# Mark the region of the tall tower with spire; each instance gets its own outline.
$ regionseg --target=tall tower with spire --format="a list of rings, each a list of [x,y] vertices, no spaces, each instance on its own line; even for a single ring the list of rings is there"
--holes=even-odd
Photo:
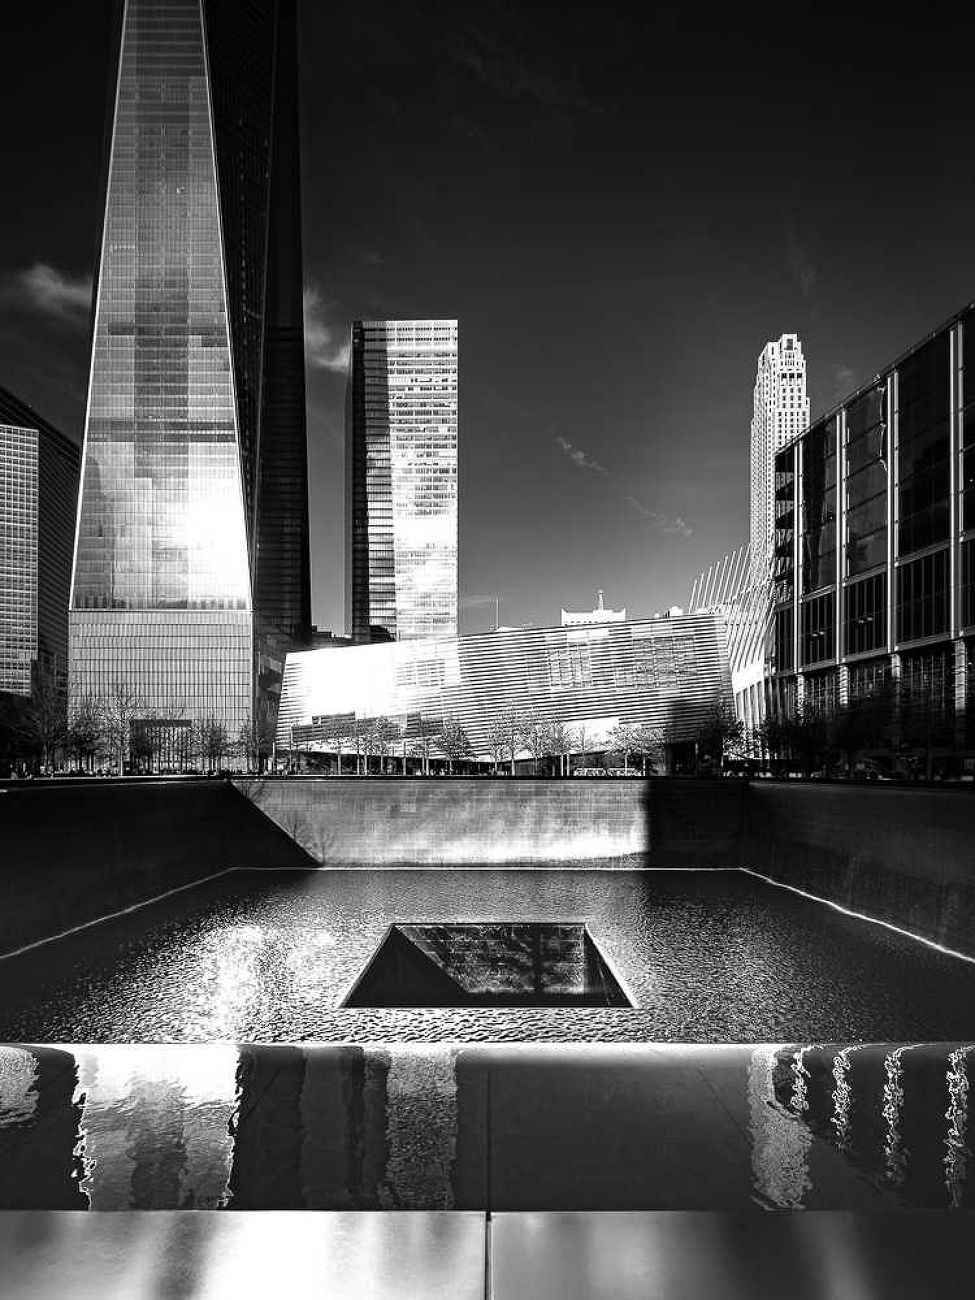
[[[211,722],[236,741],[274,703],[266,669],[268,637],[293,635],[310,624],[310,599],[296,84],[295,0],[124,0],[121,9],[69,619],[70,696],[127,716],[132,731],[149,724],[178,736],[195,723]]]

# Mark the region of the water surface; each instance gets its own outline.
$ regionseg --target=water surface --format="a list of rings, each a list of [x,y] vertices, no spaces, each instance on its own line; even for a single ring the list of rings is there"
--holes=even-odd
[[[467,870],[236,872],[0,964],[0,1042],[417,1041],[627,1041],[768,1042],[955,1040],[975,1038],[975,966],[736,871],[582,871]],[[545,921],[585,923],[632,1003],[632,1007],[357,1008],[340,1006],[391,925],[461,922]]]

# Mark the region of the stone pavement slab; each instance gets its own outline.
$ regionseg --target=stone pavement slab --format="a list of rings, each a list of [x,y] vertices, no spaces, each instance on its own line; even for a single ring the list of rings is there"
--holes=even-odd
[[[149,1297],[202,1300],[245,1300],[249,1297],[287,1296],[291,1300],[327,1296],[329,1300],[482,1300],[485,1288],[485,1231],[483,1214],[380,1214],[275,1212],[202,1215],[185,1212],[100,1214],[9,1212],[0,1214],[0,1294],[21,1300],[48,1300],[61,1296],[76,1300],[142,1300]]]

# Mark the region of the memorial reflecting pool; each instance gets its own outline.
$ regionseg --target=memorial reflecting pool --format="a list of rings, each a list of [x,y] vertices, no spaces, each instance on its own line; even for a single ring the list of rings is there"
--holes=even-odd
[[[541,1041],[774,1042],[948,1040],[975,1039],[975,965],[736,871],[462,870],[238,871],[0,963],[0,1042],[360,1042]],[[343,1006],[393,927],[441,927],[446,934],[479,922],[488,936],[508,930],[516,939],[529,921],[587,934],[630,1005]]]

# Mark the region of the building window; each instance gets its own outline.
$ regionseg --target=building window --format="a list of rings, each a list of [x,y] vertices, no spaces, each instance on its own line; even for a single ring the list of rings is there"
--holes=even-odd
[[[901,642],[947,634],[949,613],[948,570],[948,551],[942,550],[897,568],[897,626],[896,641]]]
[[[948,539],[949,532],[950,462],[950,385],[949,334],[945,332],[917,351],[898,369],[898,555],[906,555]]]
[[[800,633],[802,665],[805,666],[830,660],[835,657],[835,594],[830,592],[804,602],[801,606],[801,616]]]
[[[965,411],[966,429],[966,438],[971,440],[965,448],[962,458],[962,526],[965,531],[975,529],[975,402]],[[969,430],[966,423],[971,414],[973,428]],[[973,366],[973,381],[975,381],[975,366]],[[975,348],[975,337],[973,337],[973,348]]]
[[[953,649],[904,655],[901,662],[900,707],[902,732],[916,741],[944,741],[954,713]]]
[[[853,702],[878,697],[886,692],[890,679],[890,667],[887,658],[853,665],[849,667],[848,688],[849,701]]]
[[[975,625],[975,539],[970,539],[962,543],[961,552],[961,626],[969,627]]]
[[[573,644],[566,647],[550,648],[548,652],[550,686],[554,689],[564,689],[574,687],[587,687],[592,685],[592,669],[590,651],[588,644]]]
[[[831,671],[806,675],[804,687],[804,708],[810,712],[822,714],[831,714],[836,711],[838,696],[836,671]]]
[[[775,622],[772,667],[776,672],[789,671],[794,670],[793,619],[793,611],[791,607],[777,610],[775,614]]]
[[[869,390],[847,408],[846,431],[846,531],[844,543],[847,576],[855,576],[885,562],[887,554],[887,500],[889,460],[887,418],[887,392],[885,382]]]
[[[795,448],[790,448],[775,456],[774,490],[775,494],[774,548],[773,562],[774,603],[783,603],[794,599],[794,538],[795,520],[794,501],[795,479]]]
[[[802,589],[804,593],[815,591],[835,582],[837,485],[836,423],[835,419],[814,427],[802,441],[800,448],[802,467]]]
[[[887,640],[886,624],[887,618],[886,573],[881,573],[851,585],[844,590],[844,653],[848,655],[858,654],[884,648]]]

